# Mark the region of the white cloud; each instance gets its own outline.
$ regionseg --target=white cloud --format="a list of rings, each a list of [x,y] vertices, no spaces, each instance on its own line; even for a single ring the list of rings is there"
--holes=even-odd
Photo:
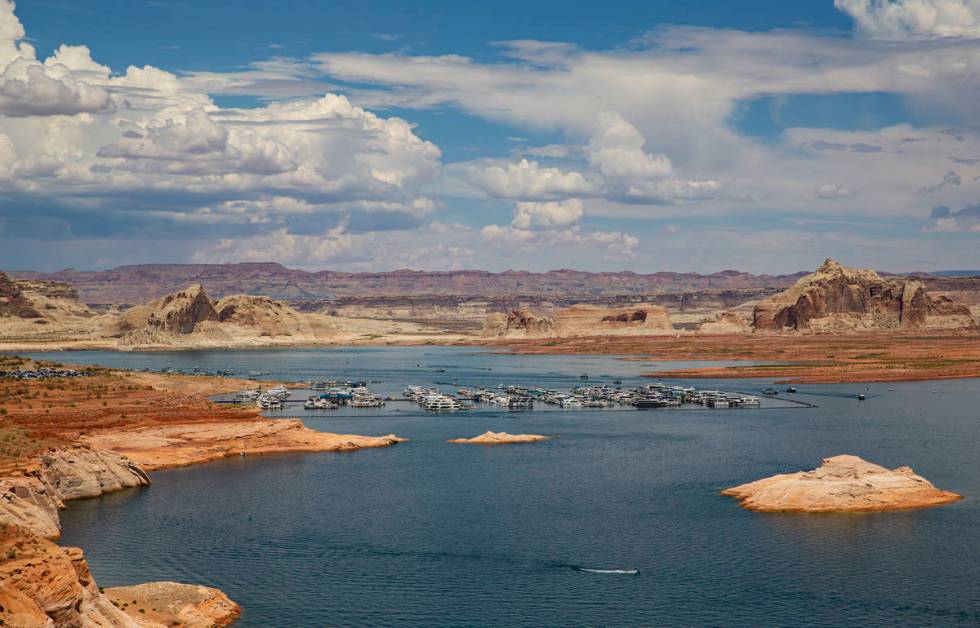
[[[479,232],[483,240],[505,250],[578,246],[599,252],[603,259],[628,259],[633,257],[640,240],[634,236],[616,231],[583,231],[579,222],[583,215],[583,206],[579,199],[570,199],[560,202],[518,202],[510,225],[486,225]],[[587,255],[587,251],[583,249],[582,254]]]
[[[480,162],[470,164],[466,169],[466,175],[469,181],[492,197],[519,199],[541,199],[588,194],[593,190],[593,186],[581,173],[573,171],[566,172],[557,168],[541,167],[538,162],[522,159],[518,162],[505,164]]]
[[[836,184],[823,184],[816,188],[814,192],[816,196],[823,199],[846,198],[854,195],[856,193],[850,188]]]
[[[834,0],[835,7],[851,16],[861,31],[874,38],[891,39],[947,37],[980,37],[980,0]]]
[[[591,165],[609,180],[661,179],[670,176],[673,172],[672,163],[666,155],[644,153],[645,139],[637,129],[616,112],[601,112],[597,117],[596,129],[585,148],[585,157]]]
[[[56,115],[73,115],[78,113],[108,111],[112,106],[108,92],[100,86],[91,84],[72,72],[77,69],[84,75],[99,75],[104,68],[92,63],[86,47],[62,47],[42,64],[36,59],[34,47],[23,41],[26,36],[23,26],[15,14],[15,4],[10,0],[0,0],[0,115],[13,116]]]
[[[516,209],[512,224],[516,228],[533,230],[542,229],[550,229],[567,226],[578,222],[583,214],[583,207],[581,201],[577,199],[569,199],[561,202],[520,202],[516,204]]]
[[[335,216],[378,211],[394,212],[417,218],[432,212],[436,204],[422,193],[420,187],[438,177],[441,170],[441,150],[418,137],[409,123],[397,117],[384,118],[352,104],[346,97],[330,94],[247,108],[218,107],[201,87],[201,78],[186,79],[152,66],[131,66],[115,77],[108,67],[93,60],[88,47],[63,45],[43,62],[37,60],[11,2],[0,0],[0,200],[0,212],[21,212],[20,203],[76,209],[67,220],[99,223],[98,212],[125,212],[131,221],[164,221],[192,225],[225,224],[268,225],[268,229],[288,228],[307,211]],[[268,63],[279,71],[292,66],[288,62]],[[283,209],[281,199],[290,199],[301,205]]]

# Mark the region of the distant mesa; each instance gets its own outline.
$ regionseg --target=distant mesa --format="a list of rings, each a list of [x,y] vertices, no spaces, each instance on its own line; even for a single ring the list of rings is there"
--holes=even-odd
[[[774,476],[724,490],[721,494],[739,499],[741,507],[751,510],[769,512],[854,512],[887,511],[923,508],[946,504],[963,499],[960,495],[939,489],[906,466],[890,470],[852,455],[838,455],[823,460],[818,469]]]
[[[483,434],[469,439],[465,438],[451,439],[446,442],[457,444],[481,444],[488,445],[507,444],[528,443],[548,440],[547,436],[532,434],[517,434],[515,435],[504,432],[496,432],[488,431]]]
[[[967,306],[957,304],[945,296],[933,297],[927,294],[924,284],[915,280],[885,279],[874,271],[846,267],[828,258],[815,272],[802,278],[788,289],[758,303],[753,310],[753,326],[755,330],[830,331],[851,331],[885,329],[956,329],[974,327],[975,323]]]

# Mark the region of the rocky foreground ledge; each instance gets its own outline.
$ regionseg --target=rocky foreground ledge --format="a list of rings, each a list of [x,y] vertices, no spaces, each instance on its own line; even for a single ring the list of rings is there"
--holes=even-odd
[[[532,434],[520,434],[514,435],[504,432],[494,433],[496,432],[488,431],[483,434],[469,439],[465,438],[453,439],[447,441],[448,443],[461,444],[482,444],[487,445],[506,444],[527,443],[548,440],[547,436]]]
[[[316,452],[341,452],[367,448],[387,447],[408,440],[392,434],[377,437],[328,433],[308,429],[300,419],[268,419],[152,426],[121,431],[103,431],[88,435],[82,440],[91,446],[120,453],[131,459],[148,471],[192,465],[230,457],[285,453]]]
[[[774,476],[724,490],[721,494],[739,499],[742,507],[751,510],[769,512],[864,512],[901,510],[923,508],[946,504],[962,499],[961,495],[941,490],[906,466],[891,470],[851,455],[838,455],[823,460],[818,469]]]

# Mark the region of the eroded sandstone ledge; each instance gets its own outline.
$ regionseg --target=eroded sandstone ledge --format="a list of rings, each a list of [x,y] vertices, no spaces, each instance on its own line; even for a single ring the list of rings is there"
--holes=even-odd
[[[457,444],[482,444],[487,445],[506,444],[527,443],[548,440],[547,436],[532,434],[518,434],[514,435],[504,432],[494,433],[496,432],[488,431],[483,434],[472,438],[461,438],[448,440],[447,442]]]
[[[777,475],[724,490],[721,494],[738,498],[742,507],[751,510],[770,512],[862,512],[887,511],[924,508],[946,504],[962,499],[961,495],[939,489],[906,466],[890,470],[852,455],[839,455],[824,459],[818,469]]]

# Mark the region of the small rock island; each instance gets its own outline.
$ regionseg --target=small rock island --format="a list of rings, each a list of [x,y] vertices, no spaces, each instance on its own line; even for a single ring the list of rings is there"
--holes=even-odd
[[[931,507],[950,503],[962,499],[961,495],[941,490],[906,466],[891,470],[851,455],[839,455],[824,459],[818,469],[777,475],[724,490],[721,494],[739,499],[741,507],[751,510],[767,512],[863,512],[901,510]]]
[[[526,443],[548,440],[547,436],[532,434],[518,434],[514,435],[504,432],[494,433],[496,432],[488,431],[483,434],[469,439],[463,438],[447,440],[448,443],[463,444],[483,444],[488,445]]]

